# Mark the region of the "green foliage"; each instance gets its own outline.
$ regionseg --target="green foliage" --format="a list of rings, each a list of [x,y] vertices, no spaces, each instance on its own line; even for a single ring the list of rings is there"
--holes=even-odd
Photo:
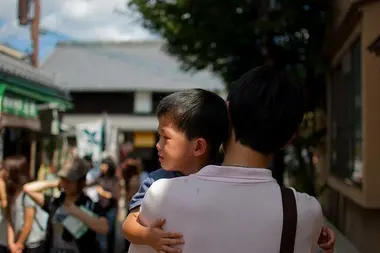
[[[168,53],[178,58],[182,68],[187,71],[195,71],[203,69],[210,69],[221,77],[229,87],[234,81],[251,68],[267,62],[290,69],[297,79],[304,84],[308,93],[308,111],[313,112],[316,107],[324,107],[324,61],[322,51],[327,20],[332,1],[324,0],[277,0],[273,8],[268,6],[270,1],[256,0],[129,0],[128,5],[141,14],[143,25],[150,30],[162,37],[166,43],[166,49]],[[312,194],[316,192],[314,185],[315,169],[313,164],[306,162],[301,153],[306,149],[310,161],[314,149],[324,135],[325,130],[315,130],[313,119],[306,119],[300,135],[294,143],[297,164],[297,170],[302,172],[312,183],[305,182],[301,185],[308,192]]]
[[[297,70],[297,75],[306,81],[308,75],[314,77],[322,73],[323,67],[321,53],[323,38],[325,30],[326,12],[329,7],[329,1],[305,0],[277,0],[278,6],[272,9],[265,8],[264,1],[244,0],[225,1],[215,0],[130,0],[129,5],[140,13],[144,26],[165,39],[168,52],[179,59],[183,69],[193,71],[208,68],[221,76],[225,82],[229,84],[251,68],[260,65],[269,60],[284,66],[295,66]]]

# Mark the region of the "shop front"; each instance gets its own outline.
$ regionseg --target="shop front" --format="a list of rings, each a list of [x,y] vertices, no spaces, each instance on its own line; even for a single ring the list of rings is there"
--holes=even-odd
[[[35,137],[34,133],[40,131],[40,122],[38,118],[37,102],[10,92],[6,92],[5,86],[1,86],[0,97],[0,124],[1,128],[0,141],[1,145],[0,155],[0,159],[15,155],[24,155],[31,163],[32,148],[32,144]]]
[[[320,150],[319,166],[321,171],[320,179],[324,178],[326,186],[320,199],[325,215],[349,240],[362,253],[380,252],[380,243],[379,239],[380,231],[380,172],[379,168],[380,158],[378,151],[380,147],[380,115],[378,111],[380,104],[378,94],[380,94],[380,49],[380,31],[377,25],[380,21],[380,1],[360,0],[362,1],[333,1],[337,5],[334,22],[328,26],[331,30],[330,37],[326,42],[326,51],[329,61],[329,72],[327,76],[327,130],[326,146]]]
[[[23,62],[0,55],[0,162],[7,157],[17,155],[22,155],[26,157],[30,165],[30,175],[35,178],[47,150],[51,150],[51,146],[47,147],[44,143],[48,140],[54,140],[59,139],[60,133],[60,121],[63,112],[72,107],[69,95],[65,92],[55,87],[53,78],[47,75]]]

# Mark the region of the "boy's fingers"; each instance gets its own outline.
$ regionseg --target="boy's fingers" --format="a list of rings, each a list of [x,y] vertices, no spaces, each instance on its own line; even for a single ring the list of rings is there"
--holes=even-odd
[[[162,244],[167,245],[173,246],[174,245],[181,245],[185,243],[183,239],[172,239],[166,238],[161,240]]]
[[[161,228],[165,223],[165,219],[161,218],[163,219],[158,219],[153,222],[151,226],[151,227],[156,228]]]
[[[180,233],[174,232],[169,232],[165,231],[163,235],[163,237],[168,238],[181,238],[184,236]]]
[[[179,253],[183,251],[181,249],[173,248],[172,248],[168,246],[164,245],[163,247],[162,245],[162,250],[159,252],[166,253]]]

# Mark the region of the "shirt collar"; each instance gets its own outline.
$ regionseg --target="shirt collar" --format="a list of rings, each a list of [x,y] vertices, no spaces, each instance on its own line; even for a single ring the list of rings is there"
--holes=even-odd
[[[208,180],[219,181],[240,181],[240,182],[244,181],[253,182],[251,181],[260,182],[268,182],[277,181],[272,177],[272,173],[269,169],[263,168],[253,168],[233,166],[224,166],[208,165],[195,174],[194,176]]]

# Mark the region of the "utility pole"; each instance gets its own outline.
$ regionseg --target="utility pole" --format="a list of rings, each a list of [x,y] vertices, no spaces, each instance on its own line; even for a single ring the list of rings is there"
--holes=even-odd
[[[19,23],[21,26],[25,26],[29,24],[30,24],[30,29],[32,45],[33,51],[32,49],[31,61],[33,66],[37,68],[39,66],[38,62],[39,48],[39,30],[41,10],[40,0],[20,0],[18,2],[18,11]],[[30,6],[32,1],[33,1],[34,5],[34,14],[32,18],[29,18],[28,15],[30,11]]]
[[[40,16],[41,8],[40,4],[40,0],[34,0],[34,18],[32,19],[31,28],[31,36],[33,47],[32,58],[32,65],[37,68],[38,68],[39,64],[38,65],[39,45],[39,34]]]

